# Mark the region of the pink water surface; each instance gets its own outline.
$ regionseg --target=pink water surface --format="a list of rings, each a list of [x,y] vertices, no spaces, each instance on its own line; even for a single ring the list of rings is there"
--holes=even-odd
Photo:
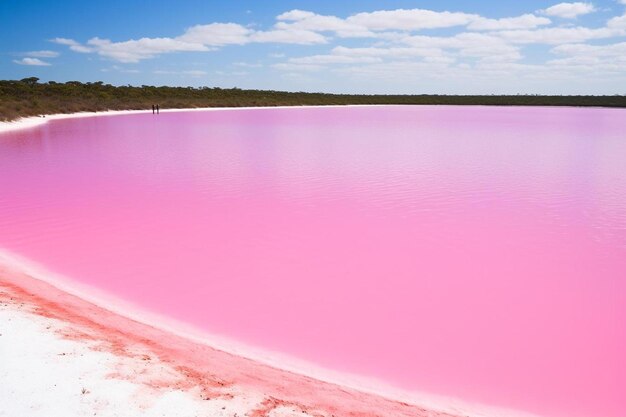
[[[144,114],[53,121],[39,128],[0,134],[0,246],[46,265],[50,269],[158,312],[248,344],[287,353],[332,369],[374,377],[410,390],[425,391],[557,417],[622,417],[626,415],[626,111],[606,109],[448,107],[362,107],[254,110]]]

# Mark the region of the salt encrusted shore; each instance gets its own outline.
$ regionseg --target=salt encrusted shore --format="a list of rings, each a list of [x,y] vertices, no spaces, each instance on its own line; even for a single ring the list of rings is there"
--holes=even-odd
[[[57,288],[0,259],[0,402],[0,416],[126,416],[307,417],[459,417],[531,416],[525,413],[457,405],[452,401],[437,407],[423,396],[422,401],[397,400],[285,370],[201,343],[122,316]]]
[[[169,416],[329,417],[336,416],[371,417],[377,416],[420,417],[458,417],[462,415],[437,411],[359,391],[279,369],[189,340],[121,316],[62,291],[49,284],[2,264],[0,272],[0,416],[13,416]]]

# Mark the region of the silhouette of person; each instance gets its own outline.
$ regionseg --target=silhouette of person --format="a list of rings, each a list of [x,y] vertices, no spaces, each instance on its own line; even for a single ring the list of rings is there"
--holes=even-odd
[[[155,114],[155,106],[153,103],[152,108],[152,113]]]

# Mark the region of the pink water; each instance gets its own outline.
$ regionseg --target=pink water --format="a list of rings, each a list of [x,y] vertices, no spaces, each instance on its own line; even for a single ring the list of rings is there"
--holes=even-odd
[[[0,246],[39,262],[53,270],[169,316],[252,345],[283,352],[332,369],[378,378],[409,390],[425,391],[534,412],[551,417],[623,417],[626,413],[626,111],[605,109],[446,107],[369,107],[365,108],[288,109],[146,114],[53,121],[39,128],[0,134]]]

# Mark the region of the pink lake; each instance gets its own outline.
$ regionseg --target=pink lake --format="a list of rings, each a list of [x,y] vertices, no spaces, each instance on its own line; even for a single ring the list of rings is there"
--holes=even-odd
[[[52,270],[153,311],[247,344],[285,353],[334,370],[376,378],[407,390],[428,392],[555,417],[624,417],[626,411],[626,111],[617,109],[458,107],[399,107],[303,108],[145,114],[58,120],[36,128],[0,134],[0,246],[35,261]]]

